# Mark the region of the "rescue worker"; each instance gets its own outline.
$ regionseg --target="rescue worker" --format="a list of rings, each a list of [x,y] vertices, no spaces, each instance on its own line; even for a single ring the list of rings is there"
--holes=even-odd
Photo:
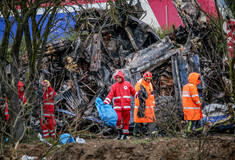
[[[1,100],[2,100],[1,105],[0,103],[0,107],[4,107],[1,109],[3,109],[5,117],[5,120],[3,119],[5,121],[6,120],[9,124],[9,116],[8,107],[8,103],[7,98],[5,94],[3,94],[3,96]],[[4,117],[3,114],[2,116]]]
[[[188,84],[187,84],[183,87],[182,94],[182,100],[184,116],[184,120],[186,120],[188,124],[187,125],[187,131],[188,133],[194,131],[201,131],[202,129],[202,125],[201,120],[203,117],[201,109],[201,103],[199,97],[197,86],[197,85],[201,83],[200,74],[195,72],[193,72],[189,74],[188,80]]]
[[[56,138],[56,135],[54,129],[55,124],[54,111],[54,98],[56,95],[56,91],[55,93],[51,86],[49,81],[45,80],[42,82],[43,92],[43,109],[42,107],[43,114],[41,118],[41,119],[40,123],[43,131],[43,137],[45,138],[49,138],[50,136],[54,138]]]
[[[7,97],[6,96],[5,107],[6,107],[5,112],[5,117],[7,122],[9,123],[9,118],[8,105]]]
[[[25,87],[23,83],[20,81],[18,83],[18,92],[20,104],[25,104],[26,102],[26,98],[24,94],[24,87]]]
[[[135,98],[134,118],[134,135],[135,137],[139,137],[142,135],[144,135],[149,136],[153,131],[153,123],[156,122],[155,114],[154,111],[155,103],[153,89],[152,82],[151,84],[152,74],[148,71],[144,73],[143,78],[138,81],[135,86],[136,93],[137,92],[139,92],[139,94],[137,98]],[[145,90],[146,95],[143,101],[140,102],[142,94],[140,92],[141,90]],[[144,112],[142,113],[139,112]]]
[[[117,82],[111,86],[111,89],[104,102],[106,104],[110,104],[113,98],[114,102],[114,107],[113,107],[116,112],[118,116],[117,125],[116,123],[116,128],[118,131],[118,135],[116,139],[119,140],[122,138],[123,139],[127,139],[127,135],[129,134],[129,123],[130,119],[131,103],[131,95],[134,97],[138,95],[132,86],[131,83],[124,80],[124,76],[122,72],[123,71],[118,71],[118,72],[114,77]],[[123,122],[123,127],[122,124],[122,120]],[[123,133],[123,138],[122,136]]]
[[[227,25],[225,26],[224,27],[225,31],[227,34],[227,42],[228,52],[231,58],[233,57],[233,54],[235,50],[234,51],[235,45],[235,20],[230,18],[229,16],[226,16],[226,20],[227,19],[225,24]]]

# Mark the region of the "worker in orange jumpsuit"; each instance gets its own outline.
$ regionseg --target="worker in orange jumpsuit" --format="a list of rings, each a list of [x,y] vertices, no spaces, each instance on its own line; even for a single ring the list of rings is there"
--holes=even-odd
[[[111,86],[111,90],[107,96],[104,102],[106,104],[110,104],[113,98],[114,102],[114,107],[113,107],[116,112],[118,116],[116,127],[118,131],[118,135],[116,139],[120,140],[121,138],[123,139],[127,139],[127,135],[129,134],[129,123],[130,119],[131,103],[131,95],[134,97],[138,96],[138,95],[132,86],[131,83],[124,80],[124,76],[122,72],[123,71],[118,71],[118,72],[115,76],[115,78],[117,82]],[[123,125],[122,127],[122,123],[123,121]],[[123,133],[123,138],[122,136]]]
[[[187,128],[187,132],[197,131],[201,131],[202,129],[202,121],[201,121],[203,117],[201,109],[201,103],[199,97],[197,86],[197,85],[201,83],[200,74],[195,72],[193,72],[189,74],[188,80],[188,84],[187,84],[183,87],[182,94],[182,100],[184,116],[184,120],[186,120],[188,124]]]
[[[56,95],[56,91],[55,93],[51,86],[49,81],[45,80],[42,82],[43,92],[43,115],[40,122],[43,132],[43,137],[46,138],[50,137],[50,136],[54,138],[56,137],[55,131],[54,129],[55,125],[54,110],[54,98]]]
[[[134,128],[134,136],[139,137],[140,135],[144,135],[148,136],[152,133],[153,129],[153,123],[156,122],[155,114],[154,111],[155,103],[153,89],[152,82],[151,84],[152,74],[148,71],[146,72],[145,72],[142,79],[141,79],[136,83],[135,88],[136,92],[138,92],[138,96],[139,97],[135,98],[134,118],[134,123],[135,121]],[[144,98],[144,99],[141,98],[145,97]]]

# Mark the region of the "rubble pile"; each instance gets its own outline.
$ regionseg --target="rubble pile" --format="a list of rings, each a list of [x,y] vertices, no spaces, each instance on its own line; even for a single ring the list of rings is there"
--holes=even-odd
[[[218,103],[222,104],[226,103],[233,102],[230,94],[232,90],[229,75],[229,67],[227,61],[225,61],[223,53],[218,50],[222,50],[218,47],[219,41],[218,36],[216,32],[216,28],[199,8],[200,7],[197,1],[193,1],[181,5],[177,3],[175,3],[178,12],[181,16],[184,23],[185,27],[181,26],[177,29],[171,34],[171,38],[173,43],[178,43],[178,45],[184,45],[185,48],[189,48],[194,55],[198,55],[198,59],[193,58],[195,68],[200,68],[199,72],[203,77],[203,84],[202,88],[204,88],[203,93],[204,101],[208,103]],[[184,55],[188,57],[188,53]]]
[[[60,117],[58,121],[63,123],[64,115],[72,117],[78,122],[81,118],[88,119],[93,121],[100,122],[94,104],[96,98],[100,97],[104,99],[109,91],[111,85],[114,81],[111,77],[120,69],[124,72],[125,80],[130,81],[134,87],[136,83],[141,77],[143,73],[148,70],[152,73],[153,77],[152,81],[155,92],[156,102],[156,114],[161,113],[159,117],[166,117],[165,113],[169,110],[175,111],[167,114],[168,118],[176,113],[179,121],[182,114],[181,101],[181,89],[186,84],[189,73],[194,72],[202,73],[202,83],[199,87],[200,92],[205,96],[204,103],[218,103],[218,99],[221,104],[232,101],[228,97],[226,89],[230,89],[228,69],[218,53],[217,40],[211,34],[213,28],[199,9],[194,2],[188,2],[184,5],[180,5],[173,0],[184,25],[176,29],[169,35],[161,40],[157,34],[150,26],[139,19],[143,13],[142,9],[138,4],[134,6],[132,12],[126,13],[120,9],[119,14],[115,22],[112,16],[104,10],[96,9],[92,9],[85,12],[81,11],[79,15],[75,30],[78,34],[77,40],[60,40],[47,45],[47,50],[43,59],[43,69],[38,79],[48,79],[51,83],[53,87],[59,93],[55,100],[57,111],[63,113]],[[220,85],[227,86],[225,89]],[[220,67],[225,66],[223,70]]]

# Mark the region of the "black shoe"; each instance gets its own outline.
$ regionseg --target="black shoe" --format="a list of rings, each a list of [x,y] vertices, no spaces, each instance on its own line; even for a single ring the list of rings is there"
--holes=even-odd
[[[116,140],[120,140],[121,138],[122,137],[118,135],[116,138]]]
[[[122,135],[122,130],[118,130],[118,134],[116,139],[119,140],[121,139]]]
[[[127,134],[124,134],[122,138],[124,140],[128,139],[127,138]]]

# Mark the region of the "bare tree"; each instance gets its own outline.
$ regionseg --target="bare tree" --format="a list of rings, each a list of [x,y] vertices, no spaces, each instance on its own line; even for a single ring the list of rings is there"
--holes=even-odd
[[[16,142],[22,139],[25,130],[24,127],[24,117],[23,112],[26,106],[20,106],[18,98],[17,89],[17,85],[20,79],[19,75],[20,57],[21,53],[20,48],[24,40],[25,42],[28,56],[27,60],[28,62],[28,69],[26,78],[27,86],[26,94],[29,102],[27,106],[27,110],[32,110],[33,104],[35,98],[33,89],[33,85],[35,77],[39,70],[42,62],[42,58],[44,54],[46,49],[46,45],[48,41],[48,37],[55,27],[56,22],[56,16],[58,12],[63,6],[62,0],[55,1],[51,0],[44,1],[40,0],[30,1],[32,0],[12,1],[2,0],[0,7],[0,11],[3,17],[5,24],[4,33],[0,47],[0,70],[1,80],[5,87],[9,105],[10,116],[11,134],[14,141]],[[43,9],[43,13],[38,20],[36,16],[39,9]],[[6,68],[7,64],[11,69],[10,74],[6,72]],[[14,24],[18,28],[14,34],[13,30]]]

